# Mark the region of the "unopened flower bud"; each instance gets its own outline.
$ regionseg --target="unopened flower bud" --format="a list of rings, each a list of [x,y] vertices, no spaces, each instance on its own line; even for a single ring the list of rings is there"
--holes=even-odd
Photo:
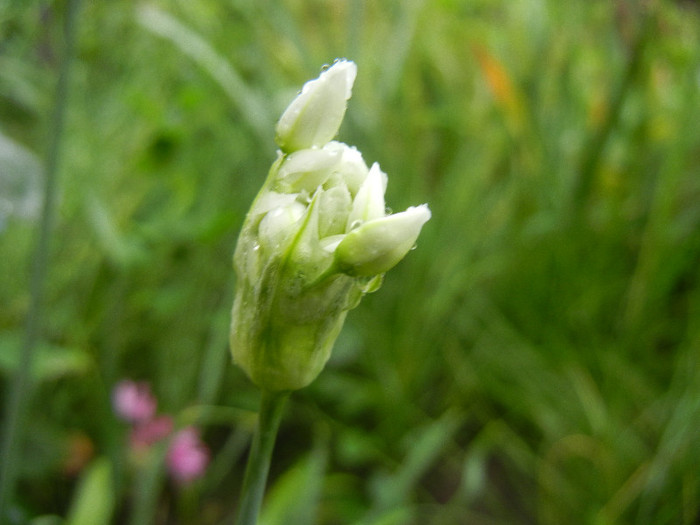
[[[356,148],[331,140],[339,128],[357,69],[352,62],[340,61],[305,86],[283,115],[277,127],[277,141],[282,150],[244,222],[234,256],[237,284],[231,331],[231,346],[234,360],[258,386],[270,391],[295,390],[308,385],[323,369],[349,310],[357,306],[363,295],[381,287],[383,273],[398,263],[414,245],[422,226],[431,216],[426,204],[387,217],[384,197],[388,178],[376,163],[369,169]]]
[[[356,65],[351,61],[339,60],[316,79],[308,82],[304,85],[301,92],[284,112],[277,125],[276,134],[276,142],[285,153],[313,147],[320,147],[332,140],[337,133],[344,116],[356,74]]]
[[[369,170],[363,159],[361,154],[355,147],[347,146],[346,144],[333,141],[324,146],[324,150],[337,151],[342,155],[339,161],[335,167],[329,181],[332,181],[333,185],[344,184],[348,189],[354,198],[367,176]]]
[[[338,163],[341,157],[341,151],[322,149],[306,149],[297,151],[288,155],[278,171],[278,188],[288,193],[297,193],[304,191],[311,193],[331,176],[333,169]]]
[[[261,247],[271,250],[280,250],[284,245],[294,234],[297,230],[297,224],[304,214],[306,208],[298,202],[293,202],[286,206],[275,208],[269,211],[260,222],[258,229],[259,240]]]
[[[384,197],[387,181],[386,175],[382,172],[377,163],[375,163],[370,170],[364,182],[360,188],[353,202],[353,206],[347,221],[347,230],[349,231],[355,228],[364,222],[385,216],[385,204]]]
[[[394,267],[414,246],[423,225],[430,219],[431,214],[426,204],[415,207],[410,207],[406,211],[366,222],[348,233],[338,245],[335,251],[335,260],[341,271],[353,276],[374,276],[385,272]]]

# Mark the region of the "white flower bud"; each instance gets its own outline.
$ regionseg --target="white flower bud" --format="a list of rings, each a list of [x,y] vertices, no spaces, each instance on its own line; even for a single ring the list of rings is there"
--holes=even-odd
[[[376,163],[369,169],[357,149],[338,142],[330,142],[340,127],[357,69],[352,62],[339,61],[313,81],[308,82],[279,120],[276,139],[281,150],[243,224],[234,256],[237,281],[231,328],[231,347],[234,360],[258,386],[270,391],[295,390],[308,385],[323,369],[349,310],[357,306],[364,294],[375,291],[382,283],[383,273],[398,263],[414,245],[423,225],[431,216],[426,204],[386,217],[384,197],[388,179]]]
[[[386,174],[382,172],[377,163],[374,163],[358,192],[353,202],[353,207],[347,219],[346,231],[350,231],[365,222],[385,216],[385,206],[384,195],[387,182],[387,178]]]
[[[280,193],[272,191],[267,191],[260,194],[254,203],[248,215],[255,220],[261,215],[263,215],[276,208],[282,208],[290,205],[296,201],[296,195],[292,194]]]
[[[344,184],[340,184],[320,193],[319,209],[320,220],[319,229],[319,237],[322,239],[332,235],[343,234],[345,230],[347,218],[350,212],[352,203],[350,193]]]
[[[323,149],[305,149],[289,154],[280,165],[276,187],[288,192],[295,193],[303,191],[312,192],[332,175],[332,170],[338,163],[341,157],[341,152]]]
[[[298,224],[305,211],[305,206],[297,202],[293,202],[287,206],[274,208],[265,215],[258,228],[258,237],[260,246],[267,250],[275,250],[279,251],[283,249],[298,229]]]
[[[313,147],[321,147],[334,138],[338,131],[346,110],[347,101],[350,97],[357,70],[356,66],[352,61],[339,60],[316,79],[308,82],[304,85],[301,92],[291,103],[278,122],[276,130],[276,142],[285,153]]]
[[[348,233],[335,250],[335,258],[337,266],[345,273],[354,276],[371,276],[384,273],[396,265],[410,250],[414,246],[423,225],[430,219],[431,215],[429,208],[426,204],[415,207],[409,207],[406,211],[389,216],[367,222]]]
[[[342,181],[347,187],[352,197],[354,198],[367,177],[369,170],[363,159],[362,154],[354,147],[349,146],[343,143],[333,141],[324,146],[324,150],[336,151],[341,154],[341,158],[335,167],[330,179],[333,183],[338,184]]]

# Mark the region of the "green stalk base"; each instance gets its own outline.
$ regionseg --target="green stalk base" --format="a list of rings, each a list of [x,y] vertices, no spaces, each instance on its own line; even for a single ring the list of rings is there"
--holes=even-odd
[[[256,525],[263,497],[271,460],[271,456],[286,400],[289,396],[290,392],[273,392],[263,391],[261,401],[258,424],[247,465],[243,483],[240,504],[236,521],[236,525]]]

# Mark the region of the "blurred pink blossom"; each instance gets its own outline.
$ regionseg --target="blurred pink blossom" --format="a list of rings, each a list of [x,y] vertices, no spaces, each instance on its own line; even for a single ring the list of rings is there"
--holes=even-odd
[[[193,427],[187,427],[177,432],[172,440],[167,455],[167,462],[170,473],[176,481],[182,484],[187,484],[201,477],[204,473],[209,462],[209,451],[200,438],[199,431]]]
[[[185,485],[201,477],[207,468],[210,457],[209,451],[201,439],[198,429],[192,426],[184,428],[173,435],[174,423],[170,415],[156,415],[157,402],[147,383],[122,380],[114,387],[112,398],[114,411],[120,418],[130,423],[129,444],[134,458],[141,458],[148,453],[152,445],[171,436],[166,458],[167,466],[171,476],[177,483]]]
[[[133,427],[130,436],[130,442],[132,447],[138,449],[147,447],[167,437],[173,431],[173,420],[171,416],[163,415],[147,421],[139,423]]]
[[[113,407],[117,415],[124,420],[133,423],[138,423],[150,420],[156,412],[157,402],[155,398],[152,394],[148,384],[143,382],[136,382],[129,380],[123,380],[118,383],[114,389],[112,397]]]

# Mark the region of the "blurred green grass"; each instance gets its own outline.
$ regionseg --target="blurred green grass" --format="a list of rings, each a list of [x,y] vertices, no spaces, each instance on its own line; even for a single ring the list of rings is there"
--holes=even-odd
[[[77,478],[105,480],[105,456],[113,468],[114,523],[130,522],[135,501],[152,499],[160,523],[217,523],[231,515],[239,487],[258,394],[228,357],[227,332],[234,285],[230,259],[242,218],[274,158],[273,123],[301,85],[338,56],[353,59],[360,70],[340,140],[358,146],[368,163],[379,161],[390,178],[386,201],[396,210],[426,200],[434,213],[413,253],[386,277],[384,286],[350,314],[329,366],[314,384],[293,396],[276,448],[265,523],[458,524],[696,524],[700,518],[700,435],[700,301],[697,264],[700,254],[700,18],[696,3],[682,2],[500,0],[231,2],[85,2],[78,21],[78,42],[60,174],[60,207],[53,232],[42,346],[29,405],[30,430],[21,450],[22,470],[14,511],[30,519],[79,513]],[[0,132],[43,158],[61,39],[62,3],[35,1],[0,6]],[[139,478],[128,466],[123,445],[124,430],[109,411],[110,388],[124,376],[151,381],[162,410],[199,423],[214,456],[207,478],[186,493],[158,478]],[[36,223],[11,216],[0,234],[0,342],[4,402],[29,302],[28,280]],[[89,442],[83,465],[67,468],[72,443]]]

